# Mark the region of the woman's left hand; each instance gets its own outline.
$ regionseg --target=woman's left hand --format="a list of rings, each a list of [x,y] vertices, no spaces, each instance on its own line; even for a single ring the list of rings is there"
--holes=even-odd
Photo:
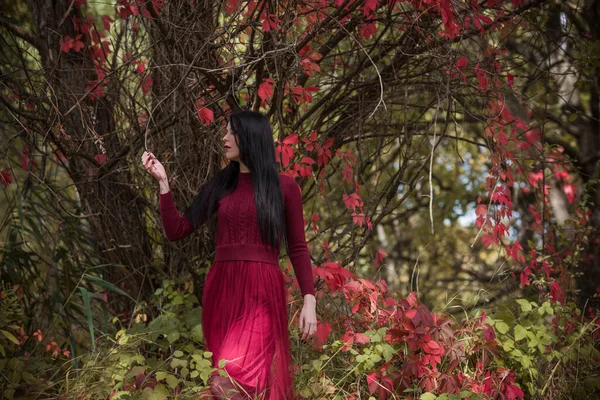
[[[316,310],[316,300],[314,296],[310,294],[304,295],[304,304],[300,314],[299,321],[299,331],[303,335],[301,336],[302,340],[307,340],[309,336],[313,335],[316,331],[317,327]]]

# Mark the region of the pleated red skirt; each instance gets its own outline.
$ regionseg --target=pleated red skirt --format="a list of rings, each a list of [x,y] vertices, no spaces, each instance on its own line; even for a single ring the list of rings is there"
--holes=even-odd
[[[282,273],[278,265],[262,262],[241,260],[214,261],[206,278],[203,294],[203,308],[202,313],[203,329],[207,350],[213,353],[213,366],[217,368],[221,359],[226,360],[225,369],[232,380],[241,388],[240,392],[245,399],[255,399],[276,400],[293,399],[293,374],[291,366],[292,362],[288,329],[288,315],[286,301],[286,290]]]

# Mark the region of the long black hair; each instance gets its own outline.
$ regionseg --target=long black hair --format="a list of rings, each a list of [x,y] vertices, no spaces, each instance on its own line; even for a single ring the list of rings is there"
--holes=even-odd
[[[284,244],[289,253],[287,238],[285,232],[285,218],[283,197],[275,155],[275,148],[272,129],[267,117],[259,112],[249,111],[240,111],[230,115],[229,121],[233,135],[239,149],[241,163],[247,166],[251,172],[256,208],[258,226],[262,240],[266,245],[275,248]],[[200,187],[199,192],[185,211],[185,215],[196,229],[209,220],[215,211],[219,200],[236,188],[239,177],[240,167],[240,162],[230,161],[227,166],[220,171]],[[215,225],[213,220],[212,229]]]

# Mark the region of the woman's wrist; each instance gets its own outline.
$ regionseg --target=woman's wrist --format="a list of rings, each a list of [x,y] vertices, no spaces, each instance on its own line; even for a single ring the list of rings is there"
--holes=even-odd
[[[164,194],[169,192],[170,188],[169,187],[168,181],[165,177],[165,179],[159,181],[160,194]]]
[[[307,304],[316,305],[316,299],[314,295],[310,294],[305,294],[303,298],[304,300],[304,304]]]

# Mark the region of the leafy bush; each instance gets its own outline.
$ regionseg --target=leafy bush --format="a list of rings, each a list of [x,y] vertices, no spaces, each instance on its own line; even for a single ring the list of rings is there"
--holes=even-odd
[[[412,293],[405,298],[396,299],[389,293],[383,281],[376,283],[361,279],[335,265],[334,271],[347,277],[329,288],[318,290],[320,321],[317,334],[310,345],[300,342],[296,329],[290,330],[296,373],[297,393],[305,399],[373,399],[402,398],[412,399],[565,398],[589,398],[599,387],[597,364],[600,354],[594,346],[598,339],[598,318],[585,318],[572,303],[563,304],[547,300],[540,304],[526,299],[511,301],[492,315],[482,311],[459,322],[448,315],[433,313]],[[96,338],[96,350],[71,359],[49,351],[34,359],[25,357],[25,344],[33,345],[35,341],[22,342],[8,331],[18,332],[23,319],[19,309],[19,300],[14,289],[2,289],[2,319],[0,344],[4,354],[0,362],[4,395],[9,399],[18,389],[63,399],[133,399],[196,398],[208,393],[209,376],[214,373],[226,374],[223,368],[212,368],[211,353],[204,350],[201,323],[201,310],[187,278],[180,282],[166,279],[148,304],[141,304],[132,316],[130,326],[121,326],[118,317],[110,322],[116,332]],[[149,321],[145,307],[160,309],[160,315]],[[300,305],[292,301],[290,308],[291,315],[295,318]]]

